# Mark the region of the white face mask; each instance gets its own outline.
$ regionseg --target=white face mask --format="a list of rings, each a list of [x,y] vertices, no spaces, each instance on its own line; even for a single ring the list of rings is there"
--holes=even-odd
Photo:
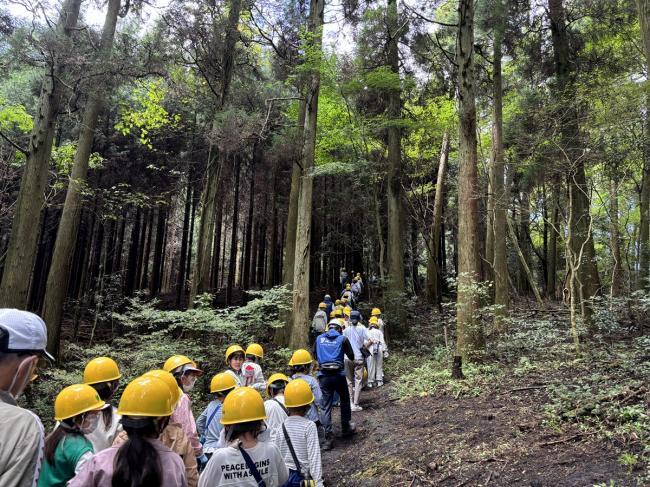
[[[11,383],[7,391],[11,396],[15,399],[20,395],[30,382],[32,369],[31,364],[29,365],[30,369],[22,378],[22,384],[19,384],[14,394],[14,389],[16,385],[17,380],[24,368],[28,366],[27,363],[33,359],[31,356],[26,358],[21,362],[17,368]]]
[[[93,414],[87,414],[85,415],[81,424],[79,428],[82,434],[89,434],[93,432],[96,428],[99,422],[100,413],[95,413]]]
[[[194,387],[197,380],[197,376],[190,376],[188,379],[183,380],[183,391],[186,393],[191,391]],[[184,382],[187,380],[188,382],[189,383]]]

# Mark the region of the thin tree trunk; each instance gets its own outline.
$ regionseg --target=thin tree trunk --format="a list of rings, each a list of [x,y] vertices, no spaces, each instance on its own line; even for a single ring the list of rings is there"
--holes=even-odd
[[[382,282],[385,282],[386,277],[385,273],[386,269],[385,262],[385,253],[386,255],[385,244],[381,220],[382,220],[380,212],[380,203],[378,195],[378,191],[374,191],[374,202],[375,218],[377,233],[377,239],[379,247],[379,257],[378,261],[380,278]]]
[[[493,268],[494,290],[494,302],[496,306],[495,317],[495,325],[498,331],[504,331],[505,325],[503,318],[507,315],[509,306],[506,225],[507,209],[509,192],[504,183],[505,170],[504,157],[503,128],[503,99],[502,76],[502,48],[507,10],[508,0],[499,0],[498,23],[494,31],[493,89],[493,101],[492,150],[492,163],[490,168],[491,180],[491,193],[493,197],[493,245],[492,254],[488,254]]]
[[[612,270],[611,297],[621,296],[623,290],[623,272],[620,240],[619,219],[618,215],[619,211],[618,202],[618,182],[614,176],[610,180],[610,237],[612,252],[613,263]]]
[[[79,16],[81,0],[65,0],[56,28],[56,39],[61,45],[53,55],[53,62],[42,83],[39,102],[32,132],[29,140],[28,153],[14,212],[14,217],[0,285],[0,306],[22,309],[26,309],[35,255],[37,250],[38,228],[35,222],[39,221],[40,212],[45,202],[45,193],[56,122],[63,99],[65,65],[71,51],[72,36]],[[55,337],[48,339],[52,344]]]
[[[401,117],[401,86],[391,88],[387,95],[387,101],[388,107],[387,114],[390,120],[388,127],[388,169],[387,180],[388,190],[387,194],[388,208],[388,257],[389,293],[395,319],[391,324],[391,329],[394,337],[405,334],[408,327],[408,322],[405,318],[403,306],[404,280],[404,248],[403,243],[405,234],[402,186],[401,135],[398,121]],[[387,54],[388,65],[392,73],[399,79],[399,60],[398,41],[401,36],[397,5],[397,0],[388,0],[386,17],[388,33]]]
[[[134,223],[131,232],[128,258],[127,261],[127,270],[125,282],[126,296],[132,296],[134,292],[136,283],[137,265],[139,252],[140,230],[141,227],[140,222],[142,213],[139,206],[136,211]]]
[[[646,94],[646,107],[643,146],[643,168],[641,188],[639,198],[640,219],[638,235],[639,241],[639,264],[638,289],[650,289],[649,273],[650,267],[650,111],[650,95]],[[650,0],[637,0],[637,4],[641,36],[645,57],[646,76],[650,79]]]
[[[443,138],[439,163],[437,174],[433,214],[433,218],[430,230],[429,256],[427,262],[427,287],[429,300],[431,304],[439,305],[441,302],[440,284],[441,276],[439,265],[440,243],[441,235],[442,213],[444,201],[444,181],[446,173],[450,146],[449,139],[449,133],[445,131]]]
[[[147,288],[149,281],[149,266],[150,256],[152,245],[152,239],[154,223],[154,208],[149,208],[149,217],[147,235],[144,254],[142,265],[142,279],[140,283],[140,289]]]
[[[316,138],[319,91],[320,91],[320,69],[313,69],[310,74],[309,86],[307,91],[301,178],[295,239],[295,257],[293,277],[293,325],[290,336],[289,344],[292,349],[308,346],[309,327],[310,323],[309,306],[311,242],[312,196],[313,182],[312,169],[314,165]],[[310,0],[310,16],[308,24],[308,31],[312,39],[310,47],[314,52],[321,53],[322,49],[322,29],[324,21],[324,0]]]
[[[556,279],[558,263],[558,243],[560,224],[560,214],[559,210],[560,204],[561,184],[559,174],[555,174],[551,180],[553,190],[551,197],[551,219],[549,241],[548,247],[547,280],[547,293],[552,299],[556,299]]]
[[[269,275],[268,282],[270,286],[274,286],[276,283],[276,273],[277,261],[276,256],[277,228],[278,220],[277,216],[278,212],[277,195],[277,175],[278,163],[274,162],[272,167],[270,195],[271,201],[270,206],[273,213],[269,243],[268,266],[269,270],[268,277]]]
[[[184,206],[183,229],[182,227],[181,245],[176,286],[176,307],[180,309],[185,289],[185,282],[186,278],[185,273],[189,233],[191,209],[192,188],[190,178],[188,177]]]
[[[201,198],[202,215],[200,220],[196,262],[192,282],[192,289],[189,306],[192,307],[196,295],[210,291],[210,272],[212,268],[212,246],[214,237],[215,219],[215,208],[224,157],[218,150],[217,145],[211,144],[209,150],[207,171]],[[234,67],[235,46],[239,38],[238,26],[240,17],[241,5],[241,0],[228,0],[228,21],[223,48],[221,55],[221,87],[216,112],[223,111],[228,95]],[[216,123],[216,119],[213,123],[213,129]]]
[[[476,315],[479,305],[479,297],[475,288],[480,277],[479,245],[478,186],[477,151],[477,132],[473,51],[474,47],[474,0],[459,0],[459,21],[457,45],[459,113],[459,144],[458,159],[459,163],[458,186],[458,282],[457,305],[457,346],[456,355],[464,360],[472,360],[483,353],[485,345],[482,325]]]
[[[232,303],[232,292],[235,279],[237,255],[238,235],[239,205],[239,190],[241,167],[241,162],[240,157],[237,153],[233,158],[235,175],[234,188],[232,222],[232,229],[230,250],[229,259],[229,266],[226,293],[226,306],[230,306]]]
[[[166,221],[166,209],[162,206],[158,206],[158,215],[156,229],[156,235],[153,259],[152,268],[152,274],[149,285],[149,290],[152,297],[158,295],[161,287],[161,271],[164,248],[164,244]]]
[[[251,280],[251,256],[253,232],[253,208],[255,201],[254,197],[257,155],[257,149],[256,145],[253,149],[253,155],[251,171],[251,178],[249,190],[249,203],[246,227],[246,234],[243,261],[242,280],[242,287],[244,290],[249,289]]]
[[[544,304],[534,278],[518,240],[511,218],[507,215],[507,222],[509,234],[518,256],[523,270],[528,282],[528,283],[534,294],[540,309],[544,309]]]

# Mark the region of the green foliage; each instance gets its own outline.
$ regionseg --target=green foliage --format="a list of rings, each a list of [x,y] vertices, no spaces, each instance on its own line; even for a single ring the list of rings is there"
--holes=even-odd
[[[74,158],[77,148],[77,142],[65,141],[59,147],[53,147],[51,157],[52,163],[58,174],[59,175],[64,177],[69,175],[72,169],[74,162]],[[97,169],[102,167],[104,159],[98,152],[93,152],[89,158],[89,169]]]
[[[33,119],[31,115],[29,115],[22,104],[11,104],[6,100],[0,96],[0,130],[7,131],[16,131],[25,134],[31,132],[33,125]]]
[[[135,131],[141,144],[153,150],[152,133],[166,127],[172,127],[180,123],[180,114],[171,114],[165,109],[164,104],[168,89],[162,80],[154,80],[152,81],[141,81],[137,83],[135,89],[130,93],[128,101],[121,103],[120,119],[114,127],[123,134],[127,135]]]

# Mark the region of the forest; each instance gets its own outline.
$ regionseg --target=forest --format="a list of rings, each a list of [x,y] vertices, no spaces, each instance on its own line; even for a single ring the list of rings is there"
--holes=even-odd
[[[326,485],[555,486],[650,486],[650,0],[2,0],[0,10],[0,307],[30,310],[44,319],[56,365],[44,368],[22,401],[48,422],[53,394],[78,376],[87,359],[108,353],[133,377],[175,353],[186,354],[216,374],[229,343],[263,343],[267,370],[283,367],[292,350],[308,346],[313,315],[324,295],[341,296],[343,276],[361,276],[364,285],[358,307],[366,319],[375,305],[382,309],[391,356],[386,361],[387,391],[368,391],[358,437],[323,461]],[[196,403],[208,401],[208,381],[199,380]]]

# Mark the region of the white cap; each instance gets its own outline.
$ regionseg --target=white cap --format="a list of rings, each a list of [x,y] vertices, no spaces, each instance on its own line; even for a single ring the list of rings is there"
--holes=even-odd
[[[47,352],[47,329],[43,320],[35,314],[30,312],[16,309],[2,308],[0,311],[0,352],[12,352],[16,353],[29,352],[43,354],[50,360],[54,360],[53,356]]]

